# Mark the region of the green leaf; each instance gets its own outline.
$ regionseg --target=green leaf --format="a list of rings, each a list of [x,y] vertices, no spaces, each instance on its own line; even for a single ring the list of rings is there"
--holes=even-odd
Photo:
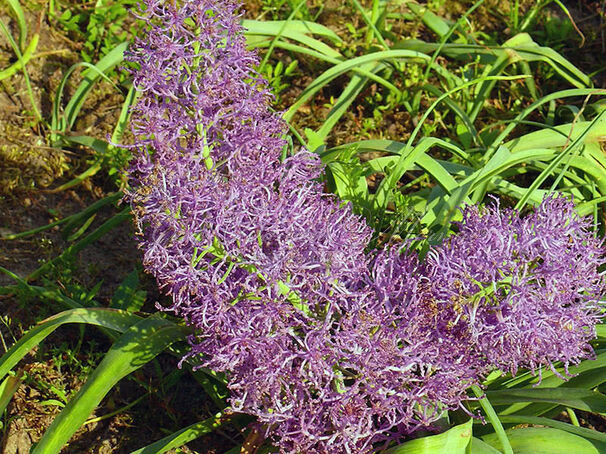
[[[341,199],[352,201],[354,205],[354,210],[362,212],[370,208],[368,206],[369,191],[363,167],[354,163],[331,162],[327,165],[329,173],[333,180],[336,187],[336,192]]]
[[[424,437],[409,441],[386,451],[385,454],[466,454],[472,438],[472,419],[467,422],[454,427],[447,431],[438,435]]]
[[[0,236],[0,239],[5,240],[12,240],[30,236],[62,224],[67,224],[63,228],[63,236],[65,237],[69,236],[70,231],[82,225],[92,214],[96,212],[102,207],[108,204],[118,201],[124,195],[120,192],[117,192],[99,200],[80,212],[54,222],[35,228],[31,230],[15,234]]]
[[[242,23],[245,28],[245,34],[248,44],[252,46],[261,46],[264,41],[268,38],[287,38],[293,41],[298,42],[328,57],[335,58],[343,58],[340,53],[323,42],[317,39],[308,36],[308,34],[315,34],[322,35],[330,39],[334,42],[340,42],[340,38],[333,32],[318,24],[308,22],[292,20],[288,21],[268,21],[244,20]],[[314,27],[305,28],[312,24]]]
[[[288,37],[288,33],[296,33],[306,35],[316,35],[326,38],[335,43],[341,43],[342,39],[332,30],[325,26],[315,22],[298,20],[289,20],[286,27],[283,31],[283,27],[286,21],[269,21],[247,20],[243,20],[242,25],[245,29],[245,35],[252,34],[275,36],[282,31],[282,35]]]
[[[31,454],[50,454],[59,453],[63,447],[115,384],[127,375],[145,365],[174,342],[185,340],[190,331],[158,316],[154,315],[131,326],[114,344],[77,394],[68,403],[62,411],[55,419],[42,438],[33,450]]]
[[[431,53],[441,46],[441,54],[449,57],[462,59],[466,61],[473,61],[479,58],[484,63],[495,63],[500,60],[504,62],[503,69],[508,65],[521,61],[528,62],[542,62],[548,64],[561,76],[574,86],[580,88],[591,87],[592,83],[590,78],[568,60],[551,48],[540,46],[526,33],[521,33],[504,42],[502,46],[452,43],[445,44],[424,42],[419,40],[408,40],[397,43],[394,48],[414,50],[425,53]]]
[[[586,389],[570,388],[537,388],[526,389],[513,389],[494,391],[487,391],[486,395],[494,405],[505,405],[520,402],[541,402],[552,403],[568,407],[591,412],[606,413],[606,395],[599,392]]]
[[[431,30],[436,33],[439,38],[442,38],[448,34],[450,30],[450,25],[443,19],[432,12],[426,7],[420,5],[414,2],[408,2],[407,6],[414,14],[418,16],[427,27]]]
[[[506,431],[515,454],[600,454],[604,452],[606,445],[599,442],[592,442],[583,438],[565,431],[552,428],[532,428],[512,429]],[[483,437],[482,438],[485,442],[494,447],[498,446],[499,441],[494,433]]]
[[[28,33],[27,28],[27,24],[24,12],[18,0],[7,0],[8,4],[11,8],[16,19],[19,30],[19,49],[24,53],[25,41]]]
[[[119,44],[101,59],[97,63],[94,67],[84,72],[82,81],[70,99],[65,109],[66,127],[70,129],[73,125],[81,108],[84,103],[86,96],[100,77],[123,61],[124,53],[128,46],[128,42],[124,42]]]
[[[590,440],[595,440],[606,444],[606,434],[601,432],[583,427],[581,427],[548,418],[543,417],[523,416],[513,415],[511,416],[500,416],[499,418],[503,423],[518,424],[530,424],[550,427],[566,431]]]
[[[228,415],[219,413],[214,416],[203,421],[195,423],[155,442],[149,445],[132,452],[130,454],[160,454],[166,452],[171,449],[177,448],[187,443],[213,431],[234,419]]]
[[[124,310],[130,312],[135,312],[141,309],[146,297],[146,291],[138,291],[139,282],[138,271],[134,270],[125,278],[116,290],[112,297],[110,307]]]
[[[363,69],[367,63],[382,62],[392,60],[403,59],[422,60],[427,61],[431,58],[429,56],[418,52],[405,50],[387,50],[368,54],[341,62],[329,69],[312,81],[305,89],[294,104],[284,113],[283,118],[287,121],[291,120],[298,109],[310,99],[327,84],[341,75],[352,71],[365,76],[380,83],[393,92],[399,98],[402,92],[392,83],[384,79],[377,76],[371,72]]]
[[[0,417],[2,417],[4,411],[10,402],[13,396],[19,387],[22,382],[21,378],[22,374],[20,373],[17,375],[13,375],[6,377],[0,385]]]
[[[140,321],[141,317],[126,312],[113,309],[101,308],[79,308],[62,312],[44,320],[30,330],[0,358],[0,379],[4,378],[7,374],[27,353],[61,325],[69,323],[82,323],[99,326],[119,331],[124,331],[134,324]]]
[[[471,443],[471,454],[503,454],[499,450],[495,448],[478,438],[473,437]]]
[[[130,218],[130,207],[126,207],[122,211],[110,218],[95,230],[82,239],[63,250],[61,254],[53,259],[45,263],[27,277],[26,281],[30,281],[35,279],[59,261],[76,254],[90,244],[96,241],[115,227]]]

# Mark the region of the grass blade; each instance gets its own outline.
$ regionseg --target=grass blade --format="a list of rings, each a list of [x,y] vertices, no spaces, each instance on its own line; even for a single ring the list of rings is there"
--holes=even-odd
[[[514,449],[516,454],[599,454],[604,452],[605,445],[596,441],[591,441],[563,430],[552,428],[540,428],[528,427],[530,428],[512,429],[506,431],[508,437],[511,441],[511,445]],[[498,448],[498,441],[496,435],[493,434],[482,437],[484,441],[493,446]]]
[[[209,433],[229,422],[233,421],[233,416],[219,413],[214,416],[203,421],[195,423],[172,434],[152,444],[131,452],[131,454],[160,454],[181,446],[204,435]]]
[[[439,454],[443,453],[454,454],[466,454],[472,438],[472,421],[471,418],[468,422],[455,426],[447,431],[438,435],[428,436],[409,441],[386,451],[384,454]]]
[[[0,418],[3,415],[13,396],[18,389],[22,382],[22,372],[14,376],[7,376],[4,380],[0,385]]]
[[[24,51],[25,43],[27,37],[28,29],[26,20],[24,12],[18,0],[7,0],[8,4],[12,10],[15,16],[19,30],[19,47],[21,51]]]
[[[504,430],[500,420],[487,397],[486,397],[481,389],[477,385],[473,385],[471,388],[473,392],[479,399],[479,403],[493,427],[495,431],[496,444],[494,442],[495,447],[502,449],[504,454],[512,454],[514,453],[508,437]]]
[[[582,427],[577,427],[577,426],[548,418],[527,416],[511,415],[513,416],[500,416],[501,421],[506,424],[528,424],[551,427],[569,432],[587,439],[596,440],[606,444],[606,434],[598,431]]]
[[[64,112],[66,120],[65,125],[68,129],[72,127],[85,101],[87,95],[93,87],[97,80],[123,61],[125,51],[129,42],[123,42],[117,46],[108,53],[95,65],[91,65],[87,71],[83,74],[83,79],[66,106]]]
[[[10,370],[33,348],[60,326],[69,323],[81,323],[103,327],[117,331],[125,331],[132,325],[140,321],[142,317],[126,312],[113,309],[101,308],[79,308],[62,312],[44,320],[30,330],[5,354],[0,359],[0,379],[3,379]]]
[[[551,403],[590,412],[606,413],[606,395],[599,392],[581,388],[538,388],[511,389],[496,391],[487,391],[486,394],[494,405],[506,405],[519,402],[540,402]]]
[[[130,207],[128,207],[106,221],[100,226],[84,238],[64,250],[60,255],[45,263],[27,277],[25,281],[30,281],[37,278],[55,264],[60,261],[77,253],[107,233],[112,229],[126,220],[130,218]]]
[[[50,454],[59,453],[65,444],[86,420],[89,415],[116,383],[132,372],[138,369],[150,361],[174,342],[185,340],[190,331],[158,316],[151,316],[131,326],[114,344],[77,394],[72,398],[47,430],[42,438],[32,451],[32,454]]]

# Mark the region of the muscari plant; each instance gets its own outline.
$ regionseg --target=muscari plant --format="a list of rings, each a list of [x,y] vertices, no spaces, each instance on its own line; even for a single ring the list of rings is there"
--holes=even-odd
[[[146,319],[132,313],[128,304],[112,306],[126,311],[78,308],[78,302],[20,280],[18,284],[41,297],[55,299],[75,308],[39,324],[0,360],[0,372],[3,377],[34,344],[63,323],[99,324],[115,342],[101,364],[44,435],[34,452],[58,452],[116,382],[189,334],[190,349],[182,364],[201,368],[205,389],[220,407],[225,405],[212,387],[225,380],[231,394],[226,412],[186,428],[137,452],[165,452],[226,422],[234,413],[256,416],[255,433],[283,452],[365,452],[383,450],[408,438],[422,437],[392,448],[390,452],[534,452],[539,446],[547,452],[601,452],[606,442],[604,435],[578,426],[573,409],[606,412],[604,395],[592,389],[602,384],[604,353],[591,347],[601,315],[603,244],[592,234],[590,221],[579,217],[571,200],[536,190],[556,170],[562,173],[555,179],[579,200],[601,197],[599,154],[592,145],[601,123],[580,121],[509,142],[504,139],[534,109],[557,98],[591,93],[581,89],[549,95],[521,113],[496,139],[473,128],[483,99],[510,63],[511,50],[522,59],[546,61],[579,88],[585,81],[576,69],[520,34],[501,48],[485,49],[446,41],[456,27],[440,31],[443,43],[401,42],[398,47],[341,62],[337,52],[303,34],[312,30],[334,39],[316,24],[298,22],[261,24],[246,20],[248,43],[304,52],[336,65],[311,84],[285,116],[286,120],[327,81],[353,69],[354,75],[319,132],[308,132],[310,149],[318,151],[326,167],[311,152],[288,153],[285,122],[267,106],[271,99],[265,82],[253,69],[259,60],[245,48],[236,2],[187,1],[178,4],[147,1],[139,15],[150,27],[128,54],[141,98],[133,111],[133,131],[136,139],[130,193],[146,266],[174,302],[164,310],[175,312],[194,328],[193,332],[158,314]],[[422,120],[407,144],[375,140],[326,150],[322,142],[354,97],[370,79],[395,92],[399,90],[385,78],[398,58],[422,60],[446,81],[447,93],[424,87],[460,116],[461,143],[471,142],[486,152],[480,159],[452,143],[425,137],[414,145]],[[418,256],[413,241],[379,244],[377,233],[390,215],[393,187],[408,168],[424,170],[439,182],[430,193],[420,191],[412,196],[423,216],[419,223],[436,234]],[[454,58],[474,52],[493,52],[498,57],[482,79],[463,83],[433,64],[439,52]],[[531,214],[522,217],[518,211],[474,207],[489,190],[540,206]],[[382,152],[382,156],[364,163],[365,171],[387,173],[375,194],[367,190],[364,173],[349,173],[351,150]],[[523,161],[542,172],[528,190],[503,179]],[[73,254],[128,216],[126,209],[61,255]],[[465,110],[449,97],[462,88],[476,86],[477,99]],[[463,158],[461,163],[433,159],[426,151],[436,145]],[[325,170],[335,191],[351,205],[323,193],[319,180]],[[4,406],[19,379],[10,375],[1,388]],[[356,3],[378,40],[379,7],[370,20]],[[573,425],[550,419],[566,407]],[[420,97],[403,101],[411,112],[418,111]],[[458,217],[455,234],[443,239],[451,219]],[[545,427],[504,429],[503,424],[535,424]],[[49,267],[44,265],[26,280],[33,280]],[[440,435],[424,436],[460,424]],[[492,427],[484,426],[479,407]],[[581,212],[596,205],[590,199]]]
[[[371,232],[364,219],[353,214],[351,206],[325,194],[317,180],[323,170],[317,157],[304,150],[284,157],[286,124],[268,105],[270,97],[265,80],[252,70],[259,60],[247,48],[234,1],[187,0],[176,4],[147,1],[143,10],[148,32],[133,45],[127,59],[134,64],[133,81],[142,94],[133,114],[136,153],[130,170],[132,189],[128,196],[133,205],[146,269],[155,276],[164,292],[172,297],[172,305],[161,308],[178,314],[196,329],[188,356],[196,356],[204,367],[225,373],[230,393],[230,410],[256,416],[258,432],[285,453],[369,452],[429,428],[449,410],[466,409],[469,387],[477,390],[492,371],[503,370],[515,375],[521,367],[539,375],[544,366],[560,377],[570,376],[567,368],[595,355],[589,344],[601,315],[600,301],[606,282],[599,270],[604,254],[603,242],[595,238],[589,222],[577,216],[572,201],[555,195],[546,197],[533,214],[524,217],[510,209],[464,207],[458,233],[429,248],[425,261],[407,250],[407,245],[388,244],[379,249],[368,249]],[[559,360],[565,365],[563,374],[554,367]]]

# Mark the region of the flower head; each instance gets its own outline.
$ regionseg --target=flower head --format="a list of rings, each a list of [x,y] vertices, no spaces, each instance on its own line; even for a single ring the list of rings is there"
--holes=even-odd
[[[522,219],[516,213],[466,208],[459,233],[431,251],[423,264],[415,255],[396,248],[367,252],[370,229],[347,205],[326,194],[317,180],[323,169],[318,157],[304,150],[281,161],[286,124],[268,105],[271,97],[264,81],[254,70],[257,56],[246,49],[235,0],[145,0],[140,14],[148,25],[144,38],[137,40],[129,53],[134,82],[142,96],[133,111],[134,155],[130,172],[132,188],[128,196],[133,206],[146,268],[173,302],[167,307],[198,330],[190,340],[192,352],[204,366],[226,373],[232,410],[254,415],[283,453],[363,453],[431,425],[445,410],[457,408],[467,398],[466,389],[495,367],[538,367],[559,360],[573,362],[589,354],[588,344],[597,317],[595,303],[605,286],[597,267],[603,256],[602,244],[591,236],[586,222],[575,216],[571,203],[558,198],[547,199],[532,216]]]

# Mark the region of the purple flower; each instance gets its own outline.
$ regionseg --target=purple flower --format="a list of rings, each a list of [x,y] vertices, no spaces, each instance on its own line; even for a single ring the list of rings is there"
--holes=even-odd
[[[569,363],[590,355],[588,343],[598,318],[595,303],[604,290],[604,279],[596,270],[603,258],[602,244],[591,235],[587,223],[574,214],[572,203],[559,198],[547,199],[534,214],[522,219],[515,213],[467,208],[458,233],[430,252],[425,262],[397,248],[366,252],[371,229],[344,204],[324,192],[317,180],[323,170],[318,158],[305,150],[280,162],[287,125],[267,106],[271,98],[264,81],[253,69],[258,62],[256,55],[246,49],[235,0],[184,0],[177,3],[146,0],[139,15],[148,25],[144,38],[137,40],[128,55],[135,85],[142,94],[133,111],[134,155],[130,172],[132,188],[130,193],[146,268],[173,302],[163,310],[173,311],[197,329],[190,354],[200,358],[202,365],[227,374],[231,409],[256,416],[264,431],[284,453],[363,453],[432,425],[446,410],[458,408],[467,397],[466,389],[496,367],[536,369],[559,360]]]
[[[525,217],[511,210],[500,211],[498,204],[483,210],[473,206],[464,209],[458,233],[447,239],[444,244],[430,251],[427,258],[427,280],[431,283],[433,299],[442,316],[439,332],[446,333],[453,330],[460,336],[470,337],[484,360],[491,366],[510,370],[514,375],[520,366],[536,372],[542,366],[553,368],[554,362],[562,361],[566,367],[594,355],[587,341],[595,337],[595,325],[600,319],[599,299],[606,291],[604,275],[597,270],[604,262],[604,243],[595,237],[588,220],[581,219],[576,213],[572,202],[562,197],[551,196],[545,199],[535,212]]]

